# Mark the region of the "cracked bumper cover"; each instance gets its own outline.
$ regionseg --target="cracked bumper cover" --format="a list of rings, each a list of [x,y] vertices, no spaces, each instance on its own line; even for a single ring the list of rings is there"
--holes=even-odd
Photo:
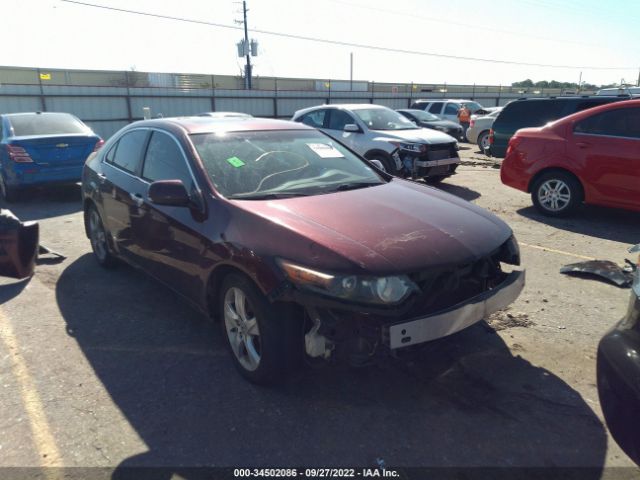
[[[525,285],[525,270],[518,270],[510,273],[501,284],[489,291],[485,292],[462,303],[422,318],[406,321],[388,326],[388,345],[391,350],[422,343],[450,335],[470,326],[485,318],[495,312],[505,308],[517,299]]]

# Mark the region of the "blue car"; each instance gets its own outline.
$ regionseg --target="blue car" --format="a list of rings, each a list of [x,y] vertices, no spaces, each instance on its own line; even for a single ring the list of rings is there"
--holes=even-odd
[[[67,113],[33,112],[0,115],[0,193],[5,201],[11,202],[16,200],[21,189],[29,186],[57,184],[71,184],[80,180],[84,163],[90,154],[100,148],[104,141],[75,116]]]

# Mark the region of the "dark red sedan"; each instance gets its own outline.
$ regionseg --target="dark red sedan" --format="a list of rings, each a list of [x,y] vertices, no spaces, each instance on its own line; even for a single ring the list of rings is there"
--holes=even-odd
[[[86,230],[98,262],[107,268],[118,259],[139,267],[177,292],[209,316],[219,320],[236,366],[247,379],[260,383],[275,382],[300,361],[344,360],[361,365],[384,355],[457,332],[513,302],[524,286],[524,272],[511,266],[519,264],[519,248],[508,226],[489,212],[437,189],[389,176],[331,138],[305,124],[263,119],[217,119],[193,117],[137,122],[119,131],[85,165],[82,184]]]
[[[521,129],[511,138],[501,169],[502,183],[531,194],[534,205],[545,215],[562,216],[569,214],[581,203],[585,203],[636,210],[640,210],[640,100],[630,100],[596,107],[566,117],[542,127]]]

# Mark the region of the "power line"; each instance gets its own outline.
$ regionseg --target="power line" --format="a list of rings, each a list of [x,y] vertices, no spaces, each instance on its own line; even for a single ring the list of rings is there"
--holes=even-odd
[[[482,33],[489,32],[499,33],[521,37],[526,37],[539,40],[580,45],[594,47],[601,47],[601,45],[594,43],[582,42],[571,40],[564,40],[560,39],[523,33],[511,30],[482,26],[435,17],[426,16],[413,13],[377,7],[373,7],[340,0],[328,0],[334,3],[349,6],[366,10],[374,11],[396,15],[414,19],[424,20],[429,22],[442,23],[471,28],[481,31]]]
[[[401,49],[334,40],[257,29],[251,29],[257,33],[292,39],[307,41],[379,51],[425,56],[454,60],[474,61],[487,63],[539,67],[577,70],[581,69],[586,70],[615,70],[622,71],[635,70],[637,67],[603,67],[579,65],[561,65],[523,62],[475,57],[460,56],[423,51]],[[119,8],[73,0],[61,0],[62,2],[89,7],[97,8],[131,14],[198,24],[236,30],[242,29],[243,27],[185,18]]]

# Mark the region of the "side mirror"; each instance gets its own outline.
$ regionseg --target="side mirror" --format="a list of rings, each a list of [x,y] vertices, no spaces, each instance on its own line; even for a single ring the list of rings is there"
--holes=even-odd
[[[191,199],[182,181],[180,180],[161,180],[152,183],[149,187],[148,192],[149,200],[156,205],[175,206],[180,207],[188,207],[191,203]]]
[[[346,124],[343,130],[346,132],[350,132],[357,133],[361,132],[361,129],[355,124]]]

